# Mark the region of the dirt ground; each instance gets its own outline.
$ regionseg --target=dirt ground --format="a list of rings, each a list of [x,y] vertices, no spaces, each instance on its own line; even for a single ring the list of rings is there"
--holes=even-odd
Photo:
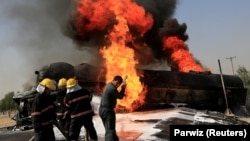
[[[244,118],[239,118],[240,120],[250,123],[250,117],[242,117]]]
[[[0,128],[11,126],[13,126],[17,123],[12,119],[10,118],[14,115],[12,114],[11,113],[9,118],[9,115],[7,113],[5,114],[0,114],[0,122],[1,120],[0,124]]]

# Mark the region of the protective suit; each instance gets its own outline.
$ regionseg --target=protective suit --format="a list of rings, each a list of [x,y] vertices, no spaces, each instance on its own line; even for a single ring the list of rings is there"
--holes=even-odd
[[[70,124],[69,135],[70,140],[78,140],[79,136],[82,126],[84,126],[88,133],[91,140],[95,140],[97,141],[97,134],[92,120],[94,113],[92,109],[91,102],[92,96],[89,91],[83,88],[79,85],[78,86],[77,80],[73,79],[69,79],[67,82],[67,91],[65,103],[69,108],[71,116],[71,120]]]
[[[58,82],[58,93],[56,94],[56,98],[57,114],[57,119],[59,122],[62,129],[64,129],[65,133],[68,133],[70,120],[69,116],[69,112],[67,106],[66,108],[65,102],[64,104],[67,89],[66,86],[67,79],[65,78],[61,78]]]
[[[45,79],[41,81],[36,90],[37,90],[38,93],[34,99],[32,106],[31,113],[33,126],[34,128],[35,136],[34,140],[37,141],[55,141],[55,137],[53,129],[53,123],[56,118],[56,108],[54,104],[54,101],[50,94],[52,90],[55,90],[55,85],[54,81],[47,78],[45,78]]]

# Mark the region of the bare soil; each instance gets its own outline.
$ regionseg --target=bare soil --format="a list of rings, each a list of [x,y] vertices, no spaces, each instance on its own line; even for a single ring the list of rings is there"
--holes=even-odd
[[[11,119],[13,115],[14,114],[10,114],[10,116],[9,118],[9,114],[5,113],[7,114],[0,114],[0,122],[1,120],[0,124],[0,128],[6,127],[13,126],[16,124],[16,121],[12,119]]]
[[[250,117],[242,117],[244,118],[239,118],[240,120],[250,123]]]

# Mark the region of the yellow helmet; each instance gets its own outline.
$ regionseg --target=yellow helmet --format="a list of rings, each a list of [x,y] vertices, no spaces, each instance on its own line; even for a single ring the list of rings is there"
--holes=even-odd
[[[69,88],[76,86],[78,82],[77,81],[76,79],[72,78],[71,78],[67,80],[66,87]]]
[[[66,86],[67,80],[66,78],[61,78],[58,83],[58,87],[62,87]]]
[[[55,82],[52,80],[48,78],[44,78],[40,83],[40,85],[41,85],[48,88],[52,90],[55,90],[56,88]]]

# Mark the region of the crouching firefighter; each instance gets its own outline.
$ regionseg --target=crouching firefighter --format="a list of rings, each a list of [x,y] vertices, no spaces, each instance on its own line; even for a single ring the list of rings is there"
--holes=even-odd
[[[50,95],[52,91],[56,89],[56,85],[54,81],[50,79],[46,78],[39,83],[36,89],[39,94],[36,95],[33,102],[31,112],[32,119],[32,123],[34,128],[35,135],[34,137],[34,141],[55,141],[55,137],[53,129],[53,123],[56,119],[56,108],[54,104],[54,101],[51,95]]]

